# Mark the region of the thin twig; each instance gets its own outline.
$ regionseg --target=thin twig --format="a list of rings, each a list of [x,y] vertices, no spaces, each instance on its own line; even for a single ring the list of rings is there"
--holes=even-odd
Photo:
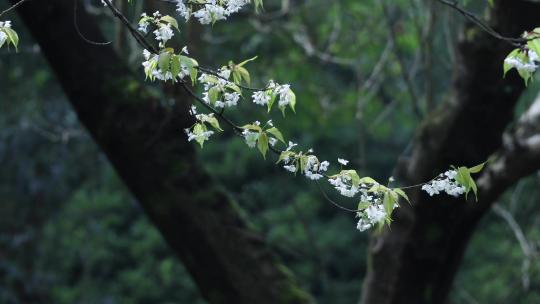
[[[222,110],[221,112],[217,110],[205,101],[193,91],[185,81],[179,81],[185,91],[204,107],[218,117],[223,122],[229,126],[233,130],[235,134],[243,138],[242,132],[245,130],[233,122],[228,118],[224,116]],[[157,54],[158,50],[154,47],[134,28],[123,14],[108,0],[104,0],[107,6],[113,13],[119,19],[125,24],[139,45],[148,49]],[[318,181],[316,182],[321,192],[326,200],[339,209],[355,213],[363,211],[361,210],[348,208],[341,205],[330,199],[326,193],[322,189]],[[269,150],[278,155],[284,152],[270,145],[268,146]],[[198,69],[205,72],[212,72],[216,77],[221,77],[211,70],[203,68]],[[399,189],[407,189],[421,186],[427,183],[420,184],[406,187],[402,187]],[[246,89],[262,91],[267,89],[260,89],[248,88]],[[322,174],[326,178],[330,178],[328,175]]]
[[[6,9],[0,13],[0,17],[6,13],[7,13],[13,10],[24,3],[30,0],[20,0],[20,1],[16,3],[10,7]]]
[[[103,42],[99,42],[91,40],[85,37],[81,31],[79,27],[78,20],[77,21],[78,4],[78,0],[74,0],[73,17],[73,21],[74,27],[78,35],[86,42],[90,44],[95,45],[101,46],[108,45],[112,42],[111,41]]]
[[[530,39],[522,38],[517,38],[504,36],[500,34],[474,14],[461,7],[457,1],[436,0],[442,4],[452,8],[457,11],[469,20],[478,26],[484,31],[495,38],[501,40],[505,41],[514,46],[519,47],[526,43]]]
[[[155,54],[158,54],[159,50],[154,46],[148,42],[144,36],[136,29],[132,26],[128,19],[114,6],[110,0],[103,0],[107,6],[111,11],[128,29],[137,42],[144,48],[150,51]]]

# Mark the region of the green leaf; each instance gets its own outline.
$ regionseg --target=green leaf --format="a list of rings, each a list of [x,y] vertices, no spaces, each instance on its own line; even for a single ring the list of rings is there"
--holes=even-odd
[[[467,167],[459,167],[457,170],[456,182],[464,187],[465,189],[466,199],[467,197],[469,192],[472,190],[475,195],[476,201],[478,200],[477,195],[477,186],[474,180],[471,175],[471,173]]]
[[[482,163],[473,167],[469,168],[469,172],[474,174],[475,173],[479,173],[484,167],[486,163],[485,161],[484,163]]]
[[[242,67],[246,64],[257,59],[258,57],[259,56],[255,56],[242,62],[237,65],[238,67]]]
[[[181,70],[180,58],[176,55],[172,55],[170,61],[170,70],[173,75],[174,78],[176,79]]]
[[[348,175],[351,179],[353,185],[357,187],[358,186],[360,185],[360,178],[356,170],[342,170],[340,174],[344,175]]]
[[[198,123],[194,126],[193,131],[193,132],[195,135],[199,135],[207,131],[207,129],[205,125],[200,123]],[[202,137],[197,137],[196,140],[200,145],[202,149],[204,144],[205,139]]]
[[[282,151],[276,163],[277,164],[278,164],[284,160],[288,158],[294,157],[293,156],[297,153],[290,151]]]
[[[505,77],[508,71],[512,69],[512,67],[508,64],[506,62],[506,60],[505,60],[503,64],[503,77]],[[515,49],[506,57],[506,59],[514,57],[515,57],[519,54],[520,50],[519,48]]]
[[[277,97],[277,95],[271,90],[267,90],[269,91],[266,91],[268,95],[269,93],[271,97],[269,101],[267,107],[268,105],[268,112],[270,112],[273,105],[274,104]]]
[[[307,164],[308,160],[308,156],[303,155],[303,156],[300,157],[300,171],[304,171],[305,168]]]
[[[212,127],[218,131],[222,131],[224,130],[220,127],[219,122],[216,117],[212,116],[211,116],[206,119],[206,120]]]
[[[397,189],[393,189],[393,192],[397,193],[400,196],[406,200],[409,204],[411,203],[408,197],[405,192],[401,189],[399,188],[395,188]]]
[[[242,77],[239,71],[237,70],[239,69],[234,69],[232,72],[233,82],[236,84],[241,84],[242,78]]]
[[[254,124],[247,124],[243,126],[240,128],[250,130],[258,132],[262,132],[262,128],[258,125]]]
[[[255,7],[255,12],[258,13],[263,9],[263,0],[256,0],[254,1]]]
[[[364,177],[362,178],[361,178],[359,182],[361,183],[359,184],[378,184],[378,182],[372,178],[370,177]]]
[[[388,217],[389,216],[390,216],[393,210],[394,202],[394,201],[390,192],[385,192],[383,198],[383,203],[384,209]]]
[[[293,113],[297,113],[295,111],[296,101],[296,97],[295,93],[291,90],[289,90],[289,94],[291,94],[291,99],[289,105],[293,112]]]
[[[371,204],[370,202],[364,202],[360,201],[358,205],[357,210],[364,210],[368,208]]]
[[[166,52],[159,54],[158,63],[158,65],[162,72],[164,74],[169,71],[170,71],[171,55],[170,53]]]
[[[214,106],[219,97],[220,91],[217,87],[213,87],[209,89],[208,94],[209,99],[211,104]]]
[[[240,66],[236,68],[239,74],[241,79],[242,79],[247,83],[245,84],[250,85],[251,80],[250,79],[250,75],[247,69],[244,68]]]
[[[282,134],[276,127],[273,127],[269,129],[268,128],[267,132],[273,135],[275,138],[284,143],[286,143]]]
[[[266,155],[269,148],[269,140],[268,136],[265,132],[261,132],[257,144],[257,146],[259,150],[263,156],[263,158],[266,158]]]
[[[170,24],[179,31],[180,31],[178,23],[176,19],[168,15],[161,17],[161,19],[160,20]]]
[[[540,39],[534,39],[527,42],[527,47],[531,50],[533,51],[540,56]]]
[[[4,28],[3,30],[6,34],[8,37],[8,41],[15,46],[16,50],[18,50],[18,47],[19,39],[18,35],[13,29],[9,28]]]
[[[198,69],[194,67],[190,68],[190,76],[192,83],[192,85],[195,85],[196,81],[197,81]]]
[[[242,92],[239,86],[233,83],[229,83],[225,86],[228,88],[240,94],[242,93]]]

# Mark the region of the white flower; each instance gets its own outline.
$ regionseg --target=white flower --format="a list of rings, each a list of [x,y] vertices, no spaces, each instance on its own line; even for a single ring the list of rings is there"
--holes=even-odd
[[[261,105],[263,105],[263,106],[268,104],[271,98],[266,92],[262,91],[258,91],[252,94],[253,103]]]
[[[284,168],[288,171],[293,173],[296,172],[297,169],[296,166],[292,165],[285,165]]]
[[[151,56],[152,55],[151,52],[146,49],[143,50],[143,55],[146,60],[148,60]]]
[[[271,137],[270,139],[269,137],[269,143],[272,147],[275,146],[276,142],[277,144],[277,139]]]
[[[366,219],[360,218],[357,224],[357,229],[361,232],[363,232],[371,228],[372,226],[373,225],[365,220]]]
[[[318,180],[322,178],[323,176],[323,175],[316,173],[310,172],[312,171],[307,171],[305,174],[307,178],[311,179],[312,180]]]
[[[176,9],[179,14],[187,20],[193,15],[202,24],[209,24],[219,20],[224,20],[232,14],[241,10],[251,0],[211,0],[203,1],[195,6],[189,5],[194,1],[176,0]],[[199,10],[191,12],[194,8]],[[202,3],[205,5],[201,7]]]
[[[286,84],[285,84],[276,88],[276,92],[279,94],[279,98],[280,98],[278,103],[280,107],[286,106],[286,105],[290,104],[293,95],[290,89],[290,85]]]
[[[328,161],[324,161],[320,163],[319,167],[319,171],[326,172],[330,164]]]
[[[531,73],[533,73],[538,67],[534,62],[534,61],[529,58],[529,62],[524,62],[520,59],[516,57],[508,57],[510,58],[506,58],[504,62],[510,66],[511,67],[515,68],[519,71],[523,71]]]
[[[229,0],[227,4],[227,14],[230,14],[235,13],[242,9],[243,6],[249,2],[249,0]]]
[[[528,50],[528,53],[527,54],[529,58],[530,62],[532,62],[539,61],[539,57],[537,53],[536,52],[532,50]]]
[[[11,21],[8,20],[3,22],[0,21],[0,28],[11,28]]]
[[[177,0],[177,6],[176,11],[187,21],[188,21],[191,14],[191,10],[185,5],[184,0]]]
[[[153,32],[156,36],[156,40],[161,41],[165,43],[169,40],[174,36],[174,33],[171,27],[171,24],[160,24],[160,27]]]
[[[226,79],[229,79],[231,72],[231,70],[227,68],[221,68],[218,73],[219,76]]]
[[[427,185],[423,185],[421,189],[426,192],[431,196],[436,195],[434,194],[439,194],[439,191],[435,190],[430,184],[425,184]]]
[[[143,21],[145,22],[140,22],[139,25],[138,30],[146,34],[148,31],[149,22],[147,21]]]
[[[208,140],[210,136],[214,134],[214,132],[212,131],[206,131],[200,134],[196,134],[192,133],[189,129],[185,129],[185,132],[188,137],[188,141],[204,139],[204,140]]]
[[[457,175],[457,171],[453,170],[449,170],[444,173],[445,177],[446,176],[450,179],[455,179],[455,178]]]
[[[260,134],[255,132],[252,132],[248,130],[244,130],[242,133],[242,134],[244,137],[245,141],[248,146],[248,147],[253,148],[255,147]]]
[[[4,44],[8,37],[4,32],[0,32],[0,46]]]
[[[338,158],[338,163],[339,163],[345,166],[349,163],[349,161],[344,159]]]
[[[384,207],[381,205],[371,205],[365,211],[367,216],[371,222],[376,223],[382,221],[386,216],[386,212],[384,211]]]
[[[289,140],[288,146],[286,150],[286,151],[290,151],[293,147],[297,146],[299,144],[294,143],[290,141]]]
[[[427,184],[423,185],[421,189],[426,192],[431,196],[436,195],[443,192],[447,193],[449,195],[456,197],[465,193],[465,188],[457,183],[456,179],[457,171],[453,170],[449,170],[442,174],[436,179]]]
[[[359,189],[355,186],[351,186],[350,188],[346,186],[339,186],[335,189],[342,195],[348,197],[354,197],[359,191]]]
[[[229,107],[236,106],[240,97],[240,94],[236,92],[232,92],[234,93],[225,93],[224,96],[224,101],[225,105]]]

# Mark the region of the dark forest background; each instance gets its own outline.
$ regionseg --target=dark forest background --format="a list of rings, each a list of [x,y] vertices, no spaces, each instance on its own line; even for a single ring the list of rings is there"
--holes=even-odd
[[[19,53],[3,48],[0,53],[0,303],[206,303],[182,263],[168,246],[87,131],[81,124],[38,45],[16,14],[10,14],[21,37]],[[269,78],[292,83],[298,98],[297,114],[272,117],[286,136],[315,149],[323,159],[347,158],[362,173],[383,181],[392,176],[397,159],[410,144],[423,119],[448,99],[452,70],[456,62],[455,43],[464,31],[464,19],[454,11],[425,1],[326,1],[279,1],[265,0],[265,13],[257,17],[250,10],[212,27],[189,26],[181,35],[199,61],[213,67],[259,55],[258,59],[249,65],[255,83],[260,84]],[[197,149],[197,159],[237,206],[255,231],[263,236],[304,287],[321,303],[355,303],[359,301],[362,283],[367,270],[368,234],[357,232],[354,218],[327,203],[315,185],[304,179],[288,174],[229,133],[212,138],[203,150]],[[540,174],[533,174],[511,187],[484,216],[470,242],[450,294],[450,303],[540,303],[540,263],[537,256],[540,243]],[[114,47],[142,81],[141,51],[97,1],[83,1],[78,9],[88,12],[97,20],[107,39],[113,40]],[[246,102],[239,110],[227,113],[238,121],[264,119],[263,113]],[[514,116],[518,117],[536,97],[540,86],[535,80],[520,98]],[[133,22],[144,8],[140,0],[122,8]],[[171,101],[159,85],[146,83],[166,107]],[[487,8],[485,1],[470,1],[468,8],[481,16]],[[168,10],[163,4],[147,4],[149,9]],[[178,141],[185,141],[185,135],[179,130]],[[0,7],[8,7],[7,1],[0,1]]]

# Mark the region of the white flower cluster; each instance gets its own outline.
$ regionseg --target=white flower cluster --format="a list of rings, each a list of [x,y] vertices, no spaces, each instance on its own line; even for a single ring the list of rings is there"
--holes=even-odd
[[[159,64],[159,55],[151,53],[151,52],[145,49],[143,51],[143,56],[145,60],[142,64],[146,75],[151,75],[156,79],[164,81],[171,80],[175,79],[175,78],[171,71],[164,72],[158,68]],[[190,75],[189,67],[182,63],[181,62],[179,73],[175,76],[182,79]],[[187,48],[183,48],[182,53],[187,53]]]
[[[198,114],[195,106],[191,106],[189,113],[194,116],[197,121],[192,127],[185,129],[185,134],[186,132],[189,141],[195,141],[199,143],[201,148],[205,141],[209,140],[210,136],[214,134],[214,131],[209,131],[207,125],[207,124],[214,128],[215,130],[222,131],[218,121],[213,113],[207,114]]]
[[[349,161],[341,158],[338,158],[338,163],[340,163],[340,164],[345,166],[348,165]]]
[[[322,173],[327,171],[330,164],[328,161],[319,162],[319,161],[316,156],[311,155],[310,157],[309,155],[304,169],[304,173],[307,178],[313,180],[318,180],[322,178],[324,176],[320,173]]]
[[[191,16],[192,16],[198,19],[201,24],[208,24],[227,19],[230,15],[239,11],[248,3],[251,1],[247,0],[208,0],[201,4],[194,3],[190,0],[177,0],[177,11],[187,22]]]
[[[421,189],[428,193],[431,196],[438,194],[442,192],[446,192],[449,195],[456,197],[466,192],[466,188],[456,182],[457,171],[453,170],[450,170],[440,175],[428,184],[423,185]]]
[[[152,17],[148,17],[147,13],[141,13],[141,19],[138,25],[139,25],[138,30],[144,33],[148,33],[148,28],[152,22],[157,28],[153,32],[155,38],[159,43],[160,48],[163,48],[166,43],[174,36],[174,32],[172,28],[172,24],[169,22],[160,22],[161,18],[163,17],[159,11],[153,13]]]
[[[202,139],[203,140],[205,141],[209,139],[212,134],[213,136],[214,132],[215,131],[206,131],[199,133],[195,132],[195,133],[190,131],[192,130],[188,129],[185,129],[185,132],[188,137],[188,141],[192,141],[193,140],[197,141]]]
[[[334,186],[335,189],[342,195],[348,197],[353,197],[360,191],[360,187],[353,184],[352,182],[352,178],[350,175],[346,174],[341,174],[339,175],[328,179],[329,183]]]
[[[361,213],[359,215],[360,218],[357,224],[357,229],[361,232],[365,231],[371,228],[382,221],[384,221],[387,215],[382,204],[372,204]]]
[[[271,99],[271,96],[265,91],[257,91],[252,94],[253,102],[254,103],[260,105],[267,105]]]
[[[256,145],[261,135],[261,132],[265,131],[264,129],[267,127],[271,127],[271,128],[275,129],[272,120],[268,120],[266,124],[262,127],[261,128],[261,124],[259,121],[255,121],[252,125],[258,127],[259,127],[260,132],[255,132],[251,129],[247,128],[243,130],[242,135],[243,136],[246,143],[250,148],[254,148]],[[278,141],[279,140],[273,137],[268,137],[268,141],[269,145],[271,146],[275,146],[275,145]]]
[[[250,148],[255,148],[256,145],[258,140],[259,140],[260,133],[258,132],[253,132],[247,129],[244,129],[242,133],[242,137],[243,136],[246,143]],[[259,121],[255,121],[253,124],[253,125],[260,126],[260,122]]]
[[[510,57],[506,58],[504,62],[509,66],[512,68],[516,68],[517,70],[521,72],[521,71],[530,73],[534,73],[538,67],[539,66],[535,63],[539,61],[539,59],[538,55],[535,51],[529,50],[527,53],[528,62],[515,56]]]
[[[327,161],[320,162],[315,155],[307,155],[297,154],[293,152],[286,157],[282,160],[284,164],[283,168],[292,173],[298,172],[299,166],[302,158],[304,158],[305,163],[304,164],[302,173],[310,180],[318,180],[324,177],[323,173],[328,170],[330,163]],[[288,146],[285,152],[291,151],[298,144],[289,141]],[[313,149],[309,149],[307,153],[313,153]]]
[[[11,21],[7,21],[1,22],[0,20],[0,46],[1,46],[5,43],[8,38],[7,34],[2,31],[1,30],[1,29],[6,28],[11,28]]]
[[[227,88],[235,85],[227,79],[231,78],[230,77],[231,73],[230,69],[226,68],[221,68],[218,72],[218,77],[204,73],[202,73],[198,79],[204,86],[204,91],[202,98],[205,103],[211,104],[210,95],[210,90],[212,89],[216,90],[222,98],[217,100],[213,102],[213,106],[217,108],[233,107],[237,105],[239,101],[241,95],[237,92],[228,92]]]
[[[294,96],[289,84],[280,85],[271,80],[270,81],[265,91],[257,91],[252,94],[253,103],[264,106],[267,106],[274,96],[279,96],[278,106],[285,107],[291,103]]]

